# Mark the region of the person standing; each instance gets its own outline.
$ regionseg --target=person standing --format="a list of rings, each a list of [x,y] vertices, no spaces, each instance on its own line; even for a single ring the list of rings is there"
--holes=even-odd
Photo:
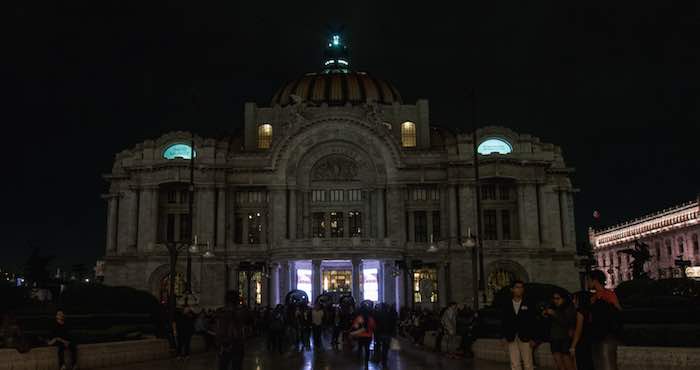
[[[384,369],[388,368],[388,355],[391,343],[391,339],[396,335],[396,330],[398,317],[396,312],[389,304],[381,304],[376,311],[375,322],[376,328],[374,333],[377,345],[374,351],[378,351],[381,364]]]
[[[617,370],[617,355],[618,339],[621,329],[621,320],[620,315],[622,308],[614,291],[605,288],[605,283],[607,278],[604,272],[600,270],[593,270],[589,276],[589,284],[595,291],[591,298],[591,308],[590,313],[593,362],[595,370]]]
[[[576,312],[572,304],[567,300],[564,292],[555,292],[552,296],[552,306],[544,310],[543,315],[551,319],[550,332],[550,345],[555,364],[558,370],[576,370],[573,357],[572,349],[572,337],[574,333],[576,324]]]
[[[583,291],[575,293],[573,300],[574,305],[577,311],[576,320],[576,326],[573,337],[570,352],[575,353],[576,365],[577,370],[593,370],[592,351],[590,337],[590,301],[591,297],[589,292]]]
[[[324,319],[324,311],[320,304],[317,303],[311,313],[311,320],[313,332],[313,344],[315,350],[323,350],[322,338]]]
[[[191,340],[195,330],[195,316],[194,312],[190,306],[186,305],[176,316],[175,326],[175,330],[177,341],[177,358],[180,359],[188,360],[190,355]]]
[[[534,322],[534,310],[530,309],[524,299],[525,289],[524,282],[517,280],[511,284],[511,299],[506,306],[502,308],[501,322],[502,326],[501,333],[503,342],[507,344],[510,360],[512,370],[533,370],[533,362],[532,349],[535,343],[532,339],[532,335]]]
[[[67,368],[65,358],[65,351],[66,349],[71,353],[72,367],[73,369],[77,369],[78,359],[77,346],[74,340],[71,338],[68,327],[65,321],[65,314],[63,310],[58,310],[56,313],[54,326],[50,334],[51,338],[48,342],[48,345],[57,347],[58,351],[58,365],[61,370],[66,370]]]
[[[376,325],[374,320],[370,314],[369,310],[366,306],[360,309],[359,313],[353,321],[350,335],[358,341],[358,352],[361,358],[363,359],[365,368],[368,368],[370,356],[370,343],[372,339]]]
[[[218,312],[216,320],[216,340],[218,351],[218,358],[219,370],[241,370],[244,354],[245,326],[249,323],[248,315],[244,308],[240,306],[240,300],[238,292],[234,291],[229,291],[226,295],[226,306]]]
[[[450,302],[447,308],[443,313],[441,320],[441,324],[443,335],[443,340],[446,336],[447,340],[446,351],[449,355],[451,353],[450,348],[451,343],[452,339],[456,336],[457,332],[457,316],[458,306],[456,302]],[[437,349],[440,350],[439,346]]]

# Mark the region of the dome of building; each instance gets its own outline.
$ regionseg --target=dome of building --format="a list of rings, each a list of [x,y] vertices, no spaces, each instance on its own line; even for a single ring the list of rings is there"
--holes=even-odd
[[[367,73],[351,70],[350,65],[349,51],[339,34],[334,34],[330,37],[324,53],[323,70],[318,73],[309,73],[302,77],[287,83],[277,90],[272,99],[271,106],[278,105],[284,106],[294,103],[297,97],[304,101],[320,104],[325,103],[331,106],[337,106],[349,103],[353,105],[371,102],[382,104],[402,103],[401,97],[397,89],[390,83],[385,80],[374,77]]]

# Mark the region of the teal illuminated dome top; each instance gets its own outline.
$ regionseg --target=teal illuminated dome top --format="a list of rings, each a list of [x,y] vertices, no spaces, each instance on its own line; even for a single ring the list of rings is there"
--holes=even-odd
[[[352,71],[349,50],[340,33],[333,33],[329,37],[325,46],[322,70],[317,73],[309,73],[300,78],[285,84],[274,94],[271,104],[285,106],[294,102],[291,96],[297,96],[303,100],[317,104],[323,103],[333,106],[349,104],[354,105],[372,102],[382,104],[402,103],[401,97],[397,89],[390,83],[382,79],[377,78],[364,72]]]

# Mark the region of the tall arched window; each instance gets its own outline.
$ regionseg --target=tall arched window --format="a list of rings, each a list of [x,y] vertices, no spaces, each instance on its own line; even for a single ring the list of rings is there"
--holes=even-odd
[[[405,121],[401,126],[401,142],[403,147],[416,147],[416,130],[415,123],[409,121]]]
[[[258,127],[258,149],[269,149],[272,141],[272,126],[269,124],[263,124]]]

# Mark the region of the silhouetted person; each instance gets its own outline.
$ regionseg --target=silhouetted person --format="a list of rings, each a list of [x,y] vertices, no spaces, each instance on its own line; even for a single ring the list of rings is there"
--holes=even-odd
[[[352,326],[351,336],[357,340],[359,349],[359,353],[364,362],[365,369],[368,365],[370,357],[370,343],[372,339],[375,328],[375,322],[370,313],[368,308],[364,307],[360,309],[359,313],[353,321]]]
[[[596,370],[617,370],[617,356],[618,338],[621,327],[620,313],[622,308],[614,291],[605,288],[606,277],[605,273],[599,270],[595,270],[590,273],[589,281],[590,285],[595,291],[591,299],[591,324],[593,364]]]
[[[323,348],[322,341],[322,332],[325,312],[324,311],[320,304],[317,303],[311,313],[311,319],[313,331],[313,340],[314,348],[319,350]]]
[[[192,337],[195,331],[195,315],[191,307],[185,306],[181,312],[180,311],[176,314],[175,329],[177,341],[177,359],[189,359]]]
[[[375,314],[375,321],[376,327],[374,333],[377,346],[374,351],[379,353],[379,359],[384,369],[388,368],[388,352],[390,348],[391,340],[395,334],[398,318],[395,310],[390,306],[386,304],[380,304]]]
[[[241,370],[244,356],[245,327],[248,323],[248,316],[245,308],[241,307],[238,292],[234,291],[229,291],[226,295],[226,307],[221,310],[217,313],[216,326],[216,340],[218,351],[218,356],[219,370]]]
[[[575,293],[573,302],[577,310],[576,325],[571,347],[573,352],[575,353],[576,365],[577,370],[593,370],[592,350],[591,345],[590,321],[591,317],[590,312],[590,305],[591,295],[585,291]]]
[[[576,310],[566,297],[564,292],[555,292],[552,296],[552,305],[544,310],[543,315],[551,319],[550,332],[550,346],[555,364],[558,370],[575,370],[574,360],[572,350],[572,338],[575,331],[576,323]]]
[[[533,370],[533,362],[532,349],[535,343],[532,339],[533,328],[535,319],[535,314],[534,309],[531,309],[524,300],[525,287],[523,281],[515,280],[511,286],[511,294],[512,298],[502,309],[502,314],[501,318],[502,328],[501,333],[503,342],[506,342],[510,357],[511,370],[520,370],[524,367],[525,370]]]
[[[48,345],[57,347],[58,353],[58,364],[60,369],[63,370],[67,369],[65,358],[65,354],[66,348],[71,354],[73,369],[77,369],[78,358],[77,351],[77,345],[70,335],[68,328],[65,321],[65,314],[61,309],[56,312],[55,322],[50,334],[50,340],[48,341]]]

